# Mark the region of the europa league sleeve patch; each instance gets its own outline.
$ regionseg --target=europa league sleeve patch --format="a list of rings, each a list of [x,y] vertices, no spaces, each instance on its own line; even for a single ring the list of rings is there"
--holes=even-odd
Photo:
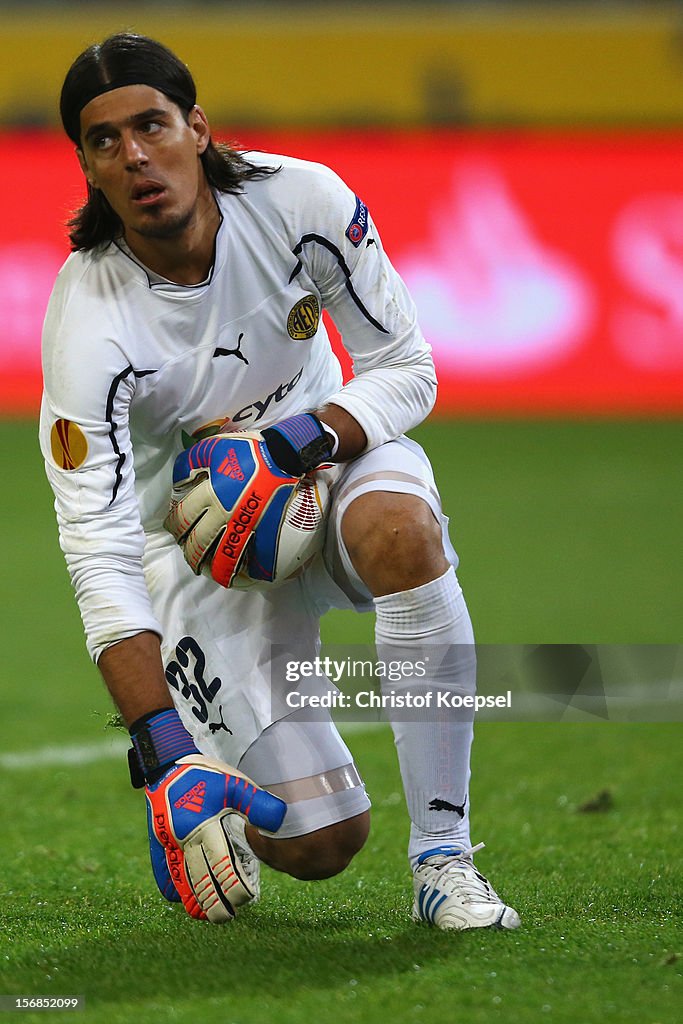
[[[76,469],[85,461],[88,451],[88,444],[83,430],[74,422],[64,419],[58,419],[51,428],[51,449],[53,458],[57,466],[64,470],[70,471]]]
[[[353,246],[357,248],[366,236],[369,225],[369,215],[367,207],[360,198],[356,196],[356,206],[354,215],[345,232],[346,237],[349,239]]]

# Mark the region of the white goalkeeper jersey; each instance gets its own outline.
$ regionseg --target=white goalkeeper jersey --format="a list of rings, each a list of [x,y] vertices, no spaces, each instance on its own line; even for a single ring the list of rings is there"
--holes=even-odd
[[[84,622],[89,651],[95,659],[110,643],[147,629],[161,634],[167,659],[182,638],[168,634],[168,609],[178,592],[187,604],[220,606],[230,635],[241,639],[224,652],[227,674],[242,679],[263,659],[263,643],[302,627],[290,596],[278,589],[269,594],[225,592],[206,579],[194,577],[162,524],[169,501],[173,461],[190,436],[213,422],[228,418],[236,428],[260,428],[331,401],[347,410],[364,428],[371,449],[419,423],[434,405],[435,378],[430,349],[418,329],[414,304],[385,254],[366,207],[333,172],[323,166],[280,156],[250,154],[250,160],[282,169],[263,180],[246,183],[243,194],[216,196],[222,217],[210,277],[198,286],[180,286],[151,275],[122,245],[110,244],[104,251],[71,254],[61,270],[49,302],[43,336],[44,391],[40,430],[41,446],[55,496],[60,538]],[[353,360],[355,378],[345,386],[320,313],[327,308]]]

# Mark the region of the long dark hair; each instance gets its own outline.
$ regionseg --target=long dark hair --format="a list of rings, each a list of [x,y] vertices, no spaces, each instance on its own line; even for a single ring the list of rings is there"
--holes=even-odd
[[[106,91],[132,84],[147,84],[163,93],[176,103],[187,119],[196,102],[196,87],[190,71],[171,50],[151,38],[131,33],[120,33],[89,47],[74,61],[65,78],[60,99],[60,110],[64,129],[75,144],[80,147],[80,113],[90,100]],[[123,234],[123,224],[102,193],[88,184],[87,200],[68,222],[72,250],[86,251],[111,242]],[[218,192],[233,194],[241,192],[245,181],[263,179],[279,169],[250,163],[244,154],[228,145],[210,140],[200,158],[208,184]]]

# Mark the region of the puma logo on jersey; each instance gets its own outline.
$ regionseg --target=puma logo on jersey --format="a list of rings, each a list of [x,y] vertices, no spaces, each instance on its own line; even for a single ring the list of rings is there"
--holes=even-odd
[[[235,356],[249,366],[249,362],[240,349],[241,343],[245,333],[240,333],[236,347],[231,349],[227,349],[219,347],[216,347],[213,353],[213,357],[227,356],[231,355]]]
[[[465,805],[454,805],[444,800],[435,797],[429,804],[429,810],[439,811],[444,810],[458,813],[462,819],[464,816]]]

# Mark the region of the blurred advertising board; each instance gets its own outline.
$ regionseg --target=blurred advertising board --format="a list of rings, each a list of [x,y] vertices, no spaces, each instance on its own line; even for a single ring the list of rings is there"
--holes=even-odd
[[[416,300],[424,332],[433,347],[440,380],[439,413],[470,415],[677,415],[683,408],[683,134],[525,133],[426,131],[403,133],[251,133],[236,133],[245,146],[321,161],[334,168],[369,205],[386,247]],[[40,387],[40,329],[51,285],[68,251],[64,223],[83,198],[82,178],[71,146],[58,135],[35,133],[0,134],[0,279],[2,283],[0,350],[0,414],[33,414],[38,408]]]

